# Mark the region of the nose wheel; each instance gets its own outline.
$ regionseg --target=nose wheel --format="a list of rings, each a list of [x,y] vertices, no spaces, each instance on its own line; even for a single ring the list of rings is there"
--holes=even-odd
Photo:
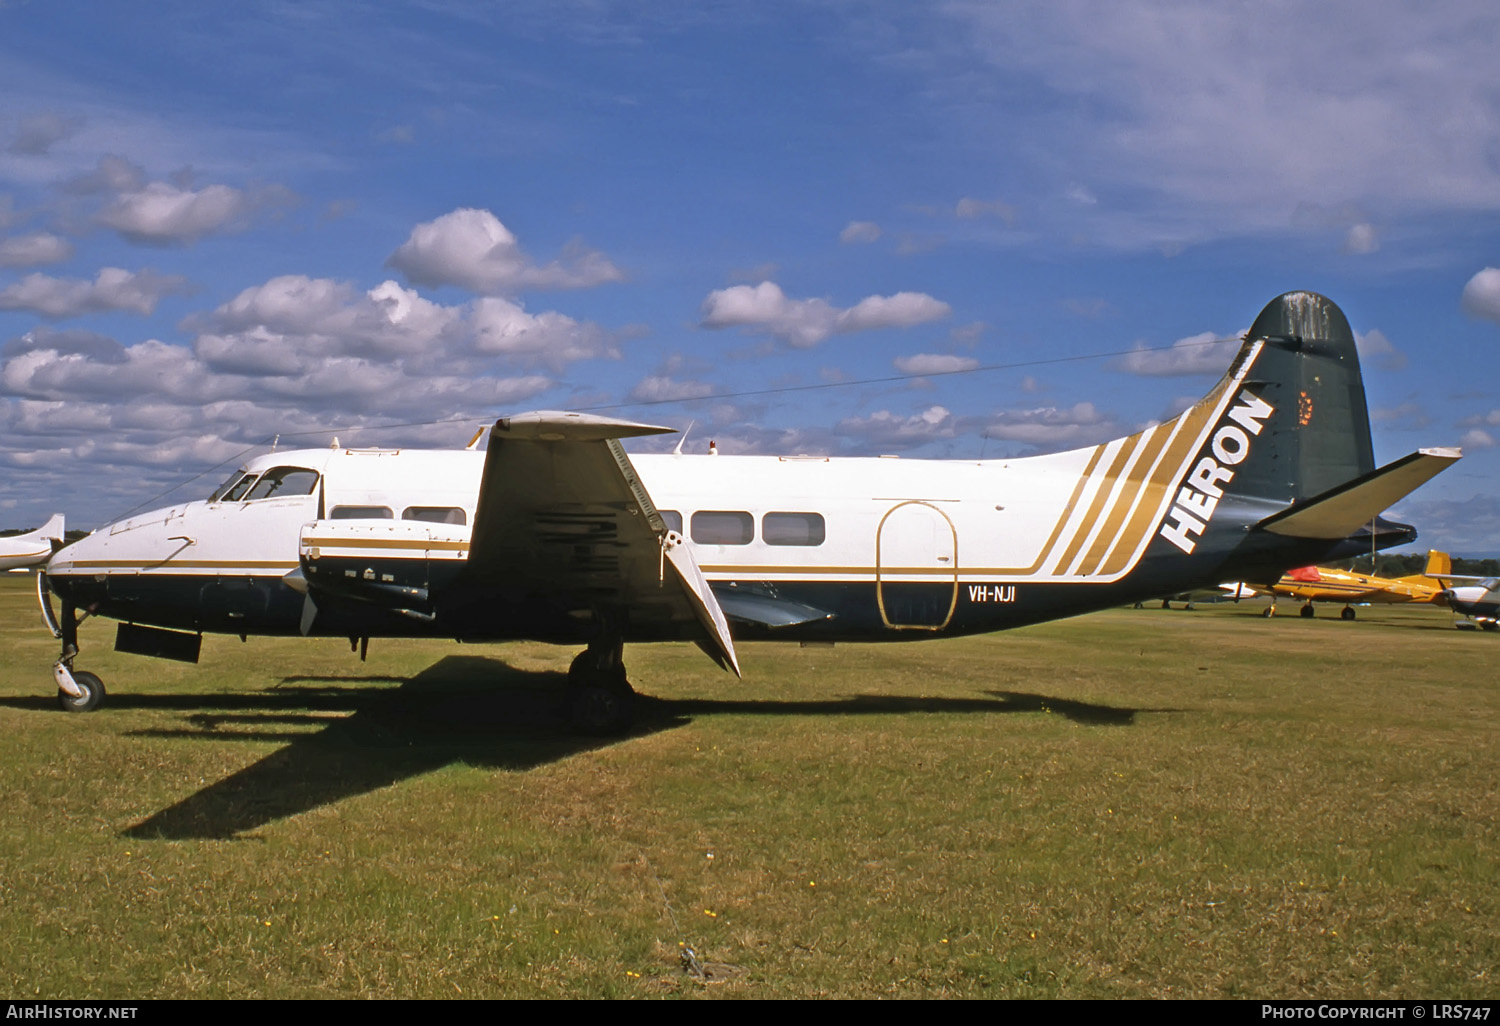
[[[88,712],[97,709],[103,702],[106,694],[103,682],[99,676],[90,672],[73,669],[73,662],[78,652],[78,624],[92,613],[86,610],[81,618],[72,605],[64,602],[60,619],[53,614],[50,589],[44,572],[38,574],[37,594],[44,621],[52,634],[62,642],[61,654],[53,668],[53,676],[58,688],[58,700],[60,708],[69,712]]]
[[[59,685],[58,700],[60,708],[68,712],[88,712],[98,708],[105,698],[105,687],[100,677],[88,671],[73,671],[70,676],[78,694],[70,694],[63,686]]]

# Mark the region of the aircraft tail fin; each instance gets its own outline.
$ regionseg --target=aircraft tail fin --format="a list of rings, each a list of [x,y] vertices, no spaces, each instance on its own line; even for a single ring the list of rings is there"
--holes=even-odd
[[[40,537],[62,543],[65,539],[65,518],[63,513],[53,514],[38,532]]]
[[[1329,299],[1311,292],[1289,292],[1272,300],[1256,318],[1228,372],[1212,392],[1174,422],[1175,436],[1191,440],[1164,499],[1157,535],[1185,554],[1195,554],[1199,540],[1213,532],[1216,511],[1222,499],[1237,499],[1238,515],[1218,518],[1231,531],[1223,540],[1243,538],[1243,530],[1255,528],[1289,538],[1336,542],[1361,534],[1381,548],[1413,539],[1413,528],[1376,519],[1383,510],[1459,457],[1458,450],[1423,450],[1378,470],[1374,464],[1369,418],[1355,337],[1341,309]],[[1320,555],[1309,549],[1314,558],[1340,558],[1331,548]],[[1371,551],[1368,543],[1344,555]],[[1270,564],[1243,569],[1273,570]]]
[[[1253,409],[1236,417],[1236,407],[1230,409],[1231,422],[1246,428],[1254,442],[1236,470],[1235,490],[1241,494],[1292,503],[1321,495],[1375,471],[1368,413],[1356,343],[1345,315],[1333,301],[1312,292],[1289,292],[1271,301],[1252,324],[1241,358],[1251,357],[1255,361],[1241,383],[1236,403],[1252,403]],[[1235,436],[1214,447],[1233,457]],[[1265,430],[1249,430],[1255,424]]]
[[[1429,550],[1425,570],[1423,576],[1429,578],[1437,578],[1445,587],[1452,574],[1452,557],[1447,553],[1436,550]]]

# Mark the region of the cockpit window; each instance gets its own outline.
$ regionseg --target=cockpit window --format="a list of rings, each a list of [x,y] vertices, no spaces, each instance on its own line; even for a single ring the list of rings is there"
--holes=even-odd
[[[313,494],[319,476],[316,471],[295,467],[277,467],[265,473],[245,497],[247,501],[269,498],[280,498]]]
[[[210,495],[208,502],[215,502],[225,500],[232,487],[238,485],[245,478],[251,477],[245,474],[243,470],[236,470]]]
[[[247,473],[230,487],[221,497],[220,501],[234,502],[241,501],[258,476],[252,473]]]
[[[434,523],[461,525],[466,525],[466,515],[464,509],[456,507],[413,506],[405,508],[401,519]]]

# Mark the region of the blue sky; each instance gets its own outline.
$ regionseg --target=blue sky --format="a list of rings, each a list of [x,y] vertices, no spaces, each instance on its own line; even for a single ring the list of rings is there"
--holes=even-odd
[[[202,472],[185,494],[207,493],[222,461],[281,445],[463,445],[478,425],[527,408],[589,408],[690,429],[689,450],[717,441],[721,452],[868,454],[968,458],[1048,451],[1101,441],[1173,414],[1210,386],[1229,361],[1225,345],[1279,292],[1311,288],[1339,302],[1360,337],[1380,463],[1427,445],[1463,445],[1467,458],[1396,508],[1431,543],[1464,555],[1500,554],[1500,102],[1500,14],[1488,3],[1003,3],[761,2],[275,3],[138,5],[0,0],[0,527],[27,527],[62,509],[73,526],[95,526]]]

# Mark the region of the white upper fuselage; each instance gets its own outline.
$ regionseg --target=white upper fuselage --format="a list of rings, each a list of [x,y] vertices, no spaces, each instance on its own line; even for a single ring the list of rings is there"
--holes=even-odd
[[[1210,458],[1193,462],[1207,441],[1232,433],[1240,439],[1228,463],[1241,461],[1272,407],[1237,392],[1261,345],[1254,342],[1211,395],[1175,419],[1100,445],[1045,456],[987,461],[643,454],[630,460],[654,504],[691,543],[695,561],[709,580],[942,581],[985,588],[990,581],[1114,583],[1134,569],[1163,521],[1162,534],[1187,554],[1213,514],[1221,484],[1235,476]],[[362,532],[350,524],[328,536],[357,543],[338,548],[433,551],[421,539],[437,540],[441,558],[464,559],[484,471],[485,454],[477,451],[318,449],[270,453],[248,462],[243,480],[226,482],[213,499],[152,511],[109,525],[57,554],[48,572],[282,576],[299,566],[299,537],[304,524],[348,520],[372,525]],[[519,480],[486,483],[493,494],[547,500],[546,483]],[[1211,475],[1198,489],[1176,489],[1191,468]],[[1195,494],[1190,513],[1172,505]]]
[[[1148,541],[1166,495],[1142,484],[1152,454],[1166,447],[1143,444],[1151,432],[1099,446],[1041,457],[987,461],[639,454],[630,459],[656,506],[692,544],[696,560],[710,579],[860,580],[883,574],[910,579],[1110,580],[1129,570]],[[254,483],[233,496],[157,509],[109,524],[59,553],[49,568],[58,573],[282,576],[297,567],[300,529],[309,522],[346,519],[427,520],[413,525],[455,543],[468,541],[486,455],[477,451],[313,449],[272,453],[250,460],[242,470],[252,478],[278,471],[296,490],[257,497]],[[764,520],[767,514],[815,514],[822,527],[791,540]],[[725,540],[724,529],[749,522],[744,534]],[[307,471],[305,488],[287,468]],[[516,480],[504,487],[524,493],[528,483]],[[463,558],[463,546],[453,545],[452,558]]]

